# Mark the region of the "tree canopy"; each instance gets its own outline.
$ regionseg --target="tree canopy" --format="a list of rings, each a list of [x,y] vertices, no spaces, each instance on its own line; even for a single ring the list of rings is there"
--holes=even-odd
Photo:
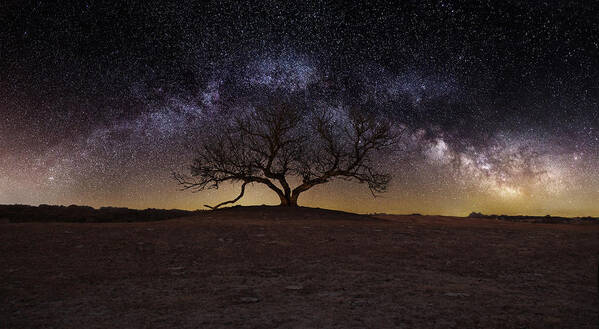
[[[212,118],[216,122],[203,138],[195,142],[194,158],[187,174],[174,173],[174,177],[184,190],[201,191],[218,188],[224,183],[241,183],[241,191],[237,197],[214,206],[206,206],[213,209],[238,201],[243,197],[247,184],[254,183],[265,185],[277,194],[282,206],[297,206],[299,195],[315,186],[339,179],[367,184],[373,196],[385,192],[392,176],[377,164],[379,154],[397,143],[402,132],[401,127],[396,127],[370,109],[361,107],[314,108],[306,105],[289,102],[271,102],[264,105],[248,108],[233,116],[224,116]],[[290,183],[299,182],[295,187]]]

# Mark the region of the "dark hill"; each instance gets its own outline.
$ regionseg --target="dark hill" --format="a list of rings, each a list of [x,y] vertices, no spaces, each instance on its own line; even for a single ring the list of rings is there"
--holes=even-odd
[[[157,209],[152,208],[143,210],[113,207],[104,207],[97,209],[87,206],[72,205],[68,206],[46,205],[35,206],[23,205],[0,205],[0,221],[19,222],[134,222],[153,221],[192,216],[199,219],[243,219],[251,220],[258,219],[281,220],[310,219],[343,220],[381,220],[370,216],[341,211],[306,207],[256,206],[236,206],[218,209],[213,211],[205,210],[188,211],[175,209],[171,210]]]
[[[263,206],[236,206],[218,209],[213,211],[206,211],[201,213],[202,218],[204,216],[215,219],[267,219],[280,220],[303,219],[316,219],[339,220],[381,220],[371,216],[335,210],[306,207],[294,207],[272,206],[261,205]]]
[[[38,206],[20,205],[0,205],[0,221],[3,220],[11,222],[127,222],[150,221],[162,220],[193,215],[198,213],[198,211],[173,210],[155,209],[151,208],[143,210],[125,208],[109,207],[104,207],[97,209],[87,206],[69,205],[71,206],[43,205]]]
[[[583,221],[589,221],[597,223],[599,218],[587,216],[588,217],[566,217],[546,215],[547,216],[539,216],[517,215],[498,215],[494,214],[488,215],[477,212],[471,212],[467,218],[479,218],[490,219],[503,220],[517,222],[545,223],[563,223]]]

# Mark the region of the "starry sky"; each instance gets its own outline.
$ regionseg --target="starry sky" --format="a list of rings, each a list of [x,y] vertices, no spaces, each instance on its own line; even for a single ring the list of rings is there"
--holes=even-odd
[[[377,108],[398,126],[407,127],[402,150],[381,158],[378,165],[395,175],[388,192],[374,199],[365,186],[346,182],[331,182],[302,194],[299,204],[360,212],[373,212],[466,215],[472,211],[503,214],[599,216],[599,22],[599,5],[589,1],[395,1],[349,3],[318,1],[261,1],[236,4],[228,1],[8,1],[0,3],[0,162],[0,204],[49,204],[197,209],[232,198],[238,193],[239,186],[224,186],[217,191],[194,193],[179,191],[171,172],[185,170],[193,157],[192,147],[207,126],[216,104],[254,101],[275,94],[304,98],[311,103],[327,106],[359,102]],[[277,204],[277,195],[261,186],[249,186],[241,204]]]

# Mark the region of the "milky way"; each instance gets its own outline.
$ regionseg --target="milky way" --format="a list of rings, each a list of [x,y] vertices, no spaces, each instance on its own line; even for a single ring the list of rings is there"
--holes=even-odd
[[[99,1],[82,1],[71,4],[37,1],[26,4],[16,1],[0,5],[0,20],[5,28],[0,34],[0,203],[104,205],[195,209],[204,204],[226,199],[237,192],[235,186],[196,194],[179,191],[170,173],[184,170],[192,158],[193,144],[211,124],[211,116],[225,106],[241,109],[272,95],[303,99],[313,106],[332,109],[349,103],[372,107],[407,131],[399,149],[378,162],[395,175],[389,192],[374,200],[365,186],[342,182],[322,186],[302,195],[301,204],[363,212],[467,214],[471,211],[491,213],[582,216],[599,214],[599,49],[598,6],[585,2],[552,3],[520,2],[458,4],[452,1],[361,4],[260,2],[255,4],[132,1],[125,5]],[[252,186],[242,204],[276,204],[276,195],[258,186]]]

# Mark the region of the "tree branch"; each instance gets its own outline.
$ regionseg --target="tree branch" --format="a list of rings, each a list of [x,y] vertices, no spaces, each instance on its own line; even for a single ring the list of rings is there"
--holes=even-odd
[[[241,187],[241,189],[240,193],[235,199],[223,202],[215,206],[204,205],[204,206],[213,210],[215,210],[224,205],[234,203],[236,202],[243,197],[245,190],[246,184],[247,186],[248,182],[244,182]]]

